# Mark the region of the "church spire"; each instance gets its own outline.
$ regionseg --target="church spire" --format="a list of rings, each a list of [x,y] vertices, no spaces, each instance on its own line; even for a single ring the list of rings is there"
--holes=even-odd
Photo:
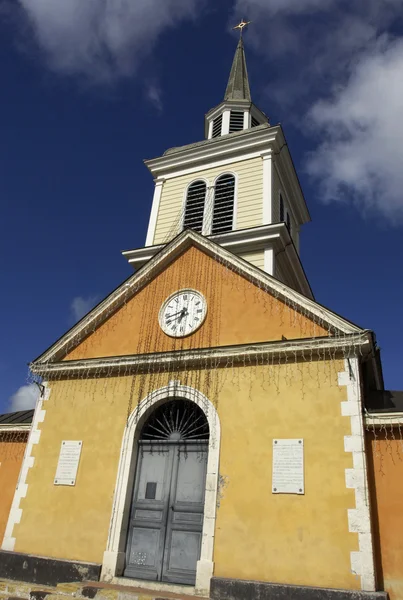
[[[211,139],[224,136],[244,130],[248,130],[264,124],[269,125],[267,116],[252,103],[242,34],[243,29],[251,22],[242,20],[234,29],[240,29],[240,38],[236,48],[232,65],[223,101],[217,106],[211,109],[205,116],[205,135],[207,139]]]
[[[224,98],[224,101],[232,101],[245,100],[251,102],[251,97],[248,77],[246,63],[245,54],[242,36],[241,35],[236,49],[228,82]]]

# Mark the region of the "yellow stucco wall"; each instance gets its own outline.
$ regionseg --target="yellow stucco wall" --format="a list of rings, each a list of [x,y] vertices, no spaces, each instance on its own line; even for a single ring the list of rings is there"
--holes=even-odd
[[[230,172],[238,175],[237,196],[236,229],[258,226],[262,224],[263,172],[262,159],[258,157],[237,162],[224,166],[211,168],[195,173],[180,176],[164,181],[153,244],[165,243],[179,233],[186,190],[189,184],[199,178],[207,180],[207,186],[213,186],[216,178],[221,174]]]
[[[28,437],[28,432],[8,431],[0,431],[0,547],[3,539],[14,495]]]
[[[352,468],[352,457],[344,451],[344,436],[351,433],[349,418],[341,416],[340,403],[346,399],[346,389],[337,385],[337,372],[344,369],[340,361],[266,366],[248,364],[209,371],[176,372],[137,375],[133,381],[131,376],[102,379],[50,382],[50,398],[43,404],[46,412],[39,444],[34,447],[35,463],[29,471],[27,496],[21,500],[22,522],[14,527],[15,551],[86,561],[101,562],[106,545],[121,443],[127,416],[137,401],[174,378],[201,391],[215,403],[221,423],[220,473],[221,477],[220,504],[217,515],[214,552],[215,575],[219,576],[321,586],[357,589],[360,583],[350,570],[350,552],[358,550],[357,534],[348,532],[347,510],[355,506],[354,491],[345,487],[345,468]],[[303,438],[305,450],[305,496],[273,495],[271,489],[272,438]],[[61,440],[82,440],[83,448],[75,487],[53,486]]]

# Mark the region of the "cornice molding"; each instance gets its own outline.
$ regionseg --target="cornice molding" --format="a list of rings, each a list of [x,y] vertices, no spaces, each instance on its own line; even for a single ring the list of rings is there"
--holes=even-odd
[[[383,413],[377,412],[371,413],[365,412],[365,422],[367,426],[372,426],[380,429],[389,427],[394,426],[403,426],[403,412],[387,413]]]
[[[206,236],[214,242],[236,254],[268,249],[274,249],[276,256],[281,252],[285,252],[285,259],[282,266],[290,281],[295,280],[298,285],[298,290],[306,296],[313,299],[314,297],[296,249],[284,222],[273,224],[231,231],[224,234]],[[149,260],[164,248],[164,243],[159,245],[144,247],[137,249],[123,251],[122,254],[135,269],[141,268]]]
[[[219,104],[210,109],[205,115],[206,120],[210,120],[215,118],[217,116],[224,110],[250,110],[253,105],[252,101],[246,100],[224,100]]]
[[[273,127],[262,125],[256,127],[209,140],[204,143],[184,146],[157,158],[143,161],[153,176],[158,178],[173,172],[182,170],[187,167],[199,165],[201,163],[206,164],[232,156],[240,157],[261,150],[271,150],[278,151],[284,139],[280,126]]]
[[[32,363],[31,368],[34,373],[45,377],[50,380],[57,375],[69,375],[78,377],[85,372],[88,376],[92,374],[108,376],[118,373],[123,369],[125,374],[130,374],[130,369],[134,369],[136,373],[149,370],[152,365],[157,363],[159,369],[175,364],[176,368],[184,368],[199,367],[208,368],[226,365],[229,359],[237,364],[244,363],[245,357],[256,360],[255,364],[264,364],[265,357],[270,364],[277,357],[281,363],[281,358],[302,358],[309,361],[312,357],[326,359],[326,351],[330,350],[328,358],[344,357],[354,357],[358,352],[363,356],[372,351],[372,337],[369,331],[365,330],[359,333],[334,337],[323,337],[280,341],[210,348],[185,350],[136,355],[85,359],[73,361],[64,361],[52,363]]]
[[[10,432],[8,431],[15,432],[21,432],[28,431],[31,429],[32,425],[30,424],[28,425],[0,425],[0,434],[3,432]]]

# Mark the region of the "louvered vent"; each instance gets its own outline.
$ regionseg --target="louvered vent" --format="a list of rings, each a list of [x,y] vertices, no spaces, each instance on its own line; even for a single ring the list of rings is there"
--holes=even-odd
[[[252,116],[251,119],[251,126],[254,127],[258,126],[260,124],[256,118]]]
[[[244,113],[240,111],[231,111],[230,114],[230,118],[229,133],[242,130],[243,129],[244,117]]]
[[[214,119],[213,123],[212,136],[213,138],[218,137],[221,135],[222,123],[222,114],[215,119]]]
[[[234,195],[235,189],[235,178],[231,175],[227,174],[221,176],[217,181],[215,187],[215,191],[213,215],[212,232],[214,234],[224,233],[232,230],[233,226]]]
[[[202,232],[206,190],[206,183],[203,181],[196,181],[189,186],[187,193],[184,222],[184,228],[190,228],[199,233]]]

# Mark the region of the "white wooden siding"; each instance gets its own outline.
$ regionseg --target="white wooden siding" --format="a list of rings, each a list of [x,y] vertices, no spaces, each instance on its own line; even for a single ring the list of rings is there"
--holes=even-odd
[[[263,216],[262,207],[263,185],[263,174],[262,159],[258,157],[233,163],[225,167],[217,167],[191,174],[179,176],[165,181],[162,191],[153,244],[166,243],[180,232],[185,193],[189,184],[198,179],[206,179],[208,187],[207,195],[213,194],[212,186],[218,176],[224,173],[233,173],[237,175],[236,193],[237,213],[235,217],[235,228],[240,229],[262,225]]]
[[[242,229],[261,225],[263,221],[263,160],[260,158],[251,159],[241,162],[237,170],[238,176],[238,187],[236,225],[236,229]]]
[[[240,257],[246,260],[255,266],[263,270],[264,270],[264,250],[258,250],[260,251],[250,252],[239,254]]]

